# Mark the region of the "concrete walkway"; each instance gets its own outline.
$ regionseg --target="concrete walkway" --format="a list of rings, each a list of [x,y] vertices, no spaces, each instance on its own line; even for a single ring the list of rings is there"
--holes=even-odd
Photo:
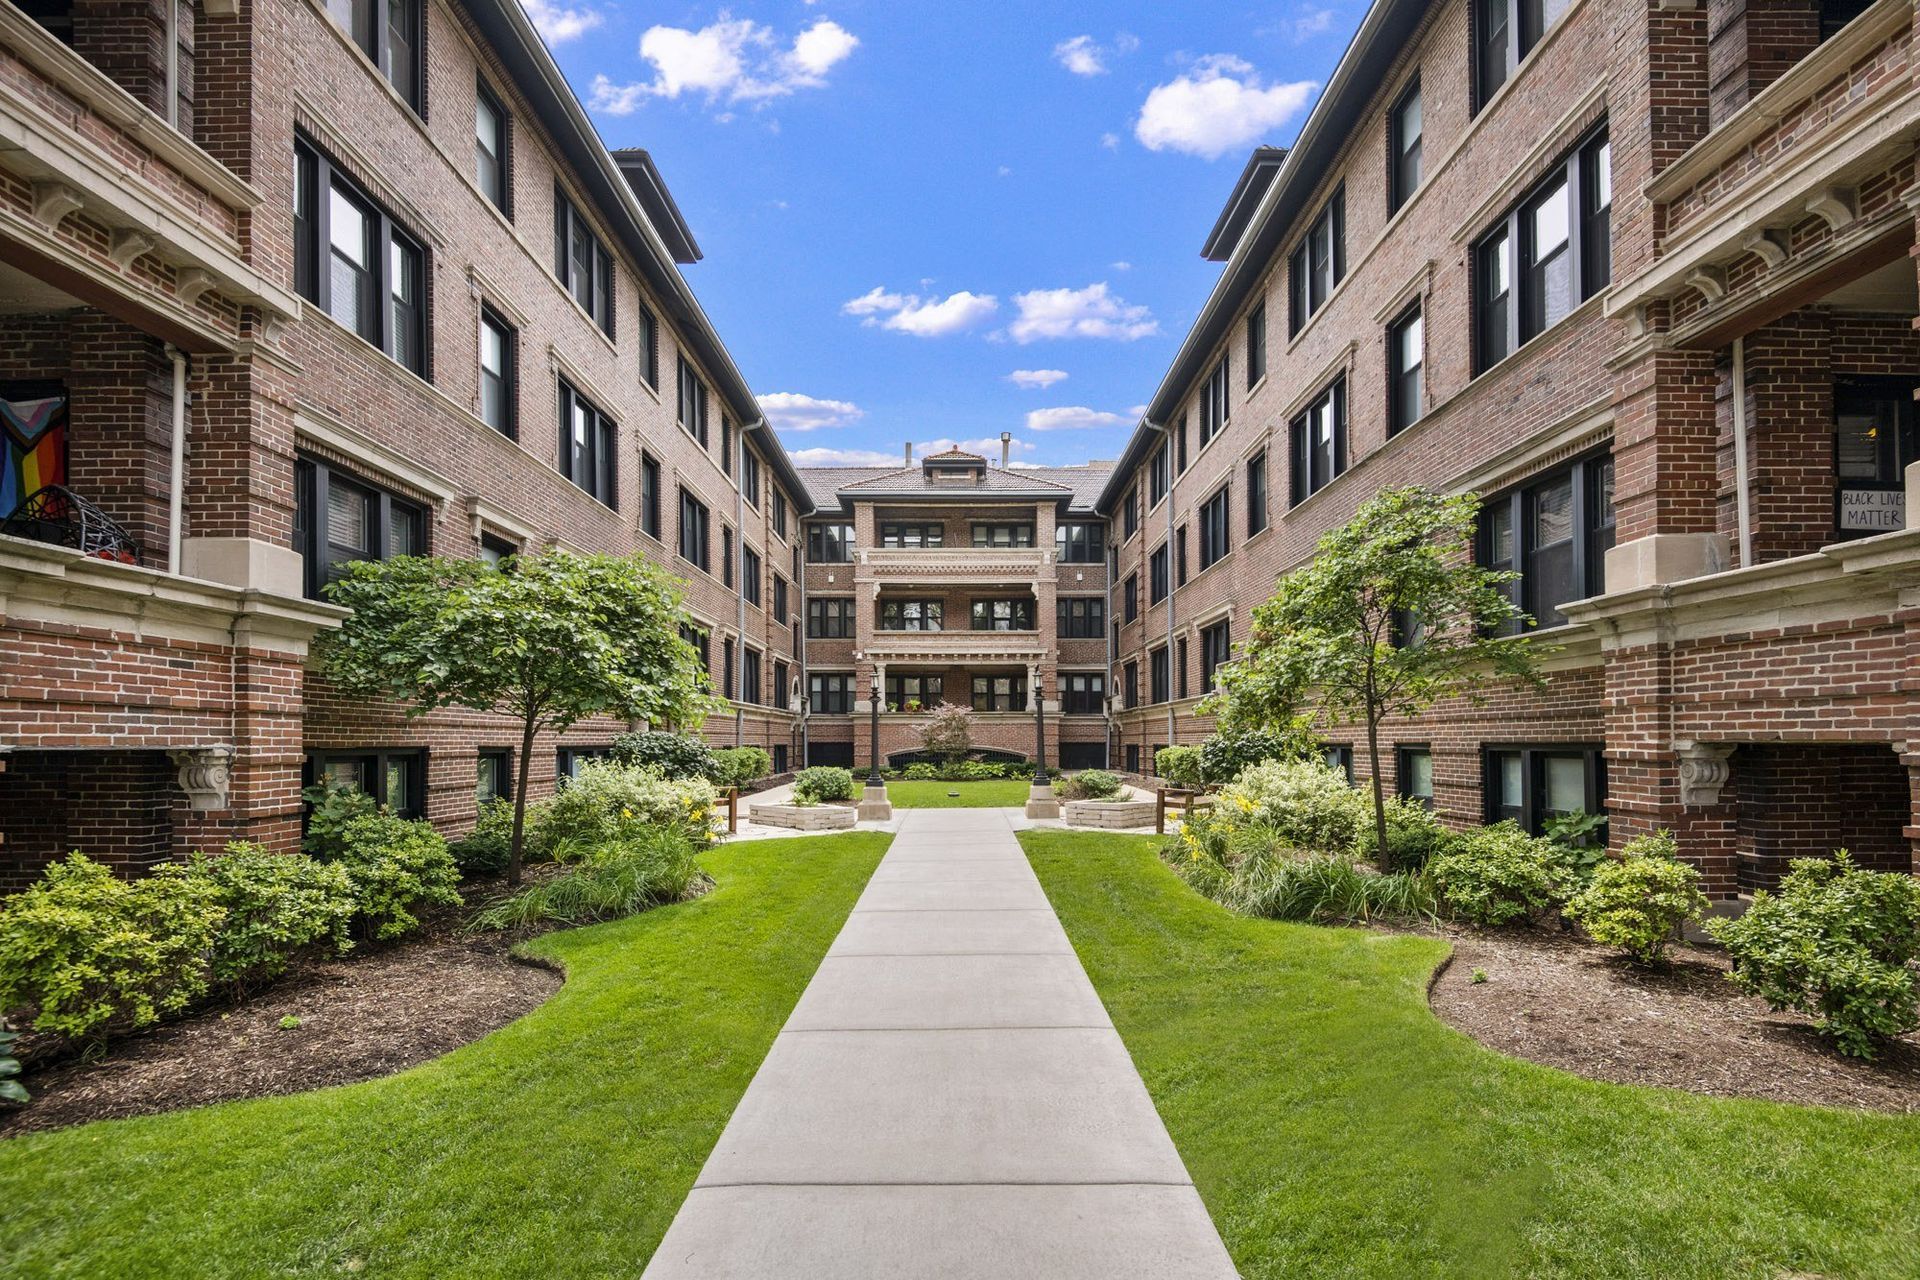
[[[644,1275],[649,1278],[952,1278],[1224,1280],[1236,1273],[1127,1053],[1013,835],[1013,810],[902,810],[901,830],[738,1107]]]

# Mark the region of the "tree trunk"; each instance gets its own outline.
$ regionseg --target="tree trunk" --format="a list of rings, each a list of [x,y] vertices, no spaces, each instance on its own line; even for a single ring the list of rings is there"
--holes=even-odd
[[[530,713],[523,724],[522,747],[519,755],[514,800],[514,814],[506,881],[511,888],[521,885],[525,826],[526,796],[536,729],[536,717]]]
[[[1376,861],[1382,873],[1392,871],[1388,843],[1383,784],[1379,750],[1377,717],[1369,715],[1367,726],[1368,748],[1370,763],[1376,844]]]

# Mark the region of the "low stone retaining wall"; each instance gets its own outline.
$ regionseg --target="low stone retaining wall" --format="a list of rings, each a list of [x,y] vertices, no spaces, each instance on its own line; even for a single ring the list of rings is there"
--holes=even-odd
[[[757,804],[750,807],[751,820],[757,824],[782,827],[804,831],[852,830],[856,824],[856,811],[851,807],[827,804],[805,806],[773,804]]]
[[[1070,801],[1065,806],[1065,820],[1069,826],[1105,829],[1126,829],[1152,826],[1155,820],[1156,802],[1152,799],[1116,801]]]

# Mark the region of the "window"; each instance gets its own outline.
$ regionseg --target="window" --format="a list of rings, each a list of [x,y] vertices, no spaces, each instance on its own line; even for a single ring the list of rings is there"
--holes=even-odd
[[[1128,575],[1122,586],[1124,601],[1124,622],[1131,623],[1137,619],[1139,610],[1138,601],[1138,574],[1134,573]]]
[[[885,696],[888,710],[913,709],[928,709],[942,705],[943,700],[944,677],[935,675],[890,675],[886,677]]]
[[[1249,538],[1265,529],[1268,523],[1267,496],[1267,455],[1264,449],[1247,460],[1246,466],[1247,480],[1247,534]]]
[[[750,704],[761,704],[763,700],[763,692],[761,682],[761,653],[751,648],[743,648],[742,657],[742,688],[740,700]]]
[[[722,689],[725,697],[737,701],[736,694],[735,643],[732,638],[727,638],[722,641],[723,665],[723,673]]]
[[[658,459],[643,451],[641,458],[641,520],[642,530],[646,535],[658,540],[661,536],[661,465]]]
[[[511,799],[513,785],[512,752],[507,748],[483,748],[478,751],[476,761],[476,798],[482,804],[495,799]]]
[[[785,660],[775,660],[772,669],[772,678],[769,690],[769,705],[786,707],[790,694],[790,666]]]
[[[1124,750],[1125,770],[1130,773],[1138,774],[1140,769],[1140,746],[1136,743],[1127,743]]]
[[[676,416],[678,423],[706,449],[709,444],[708,421],[708,391],[695,369],[683,356],[678,359]]]
[[[1490,100],[1544,34],[1560,18],[1570,0],[1475,0],[1473,15],[1474,37],[1473,41],[1475,100],[1476,110]]]
[[[640,374],[647,385],[657,391],[659,387],[659,327],[658,320],[653,310],[643,302],[638,307],[638,316],[640,343]]]
[[[772,489],[771,522],[773,533],[783,541],[788,538],[789,506],[787,498],[783,490],[776,486]]]
[[[508,559],[520,553],[520,549],[516,544],[488,533],[482,533],[479,542],[479,559],[491,568],[498,570],[504,570]]]
[[[1388,362],[1388,433],[1390,437],[1419,420],[1423,411],[1424,326],[1421,305],[1417,302],[1388,327],[1386,338]]]
[[[972,528],[972,545],[976,547],[991,547],[1000,548],[1017,547],[1024,548],[1034,546],[1034,526],[1030,523],[975,523]]]
[[[1431,809],[1434,804],[1431,749],[1424,746],[1400,746],[1396,752],[1396,777],[1398,794],[1403,798]]]
[[[300,457],[295,464],[296,492],[294,547],[304,558],[306,595],[321,599],[323,586],[345,576],[346,567],[353,562],[427,553],[427,523],[425,509],[340,471],[324,461]]]
[[[816,523],[808,525],[807,536],[807,558],[810,563],[851,563],[854,543],[854,528],[851,524],[827,523]]]
[[[734,584],[735,560],[733,546],[733,532],[730,528],[722,527],[722,584],[731,588]]]
[[[734,468],[734,438],[731,420],[724,412],[721,417],[720,450],[720,466],[723,474],[732,477]]]
[[[1599,746],[1543,746],[1488,749],[1484,756],[1485,813],[1488,821],[1513,820],[1535,835],[1541,834],[1547,819],[1578,811],[1599,814],[1605,811],[1606,789],[1605,760]]]
[[[852,638],[855,629],[852,597],[818,598],[807,600],[808,636],[815,638]]]
[[[1213,438],[1227,427],[1230,415],[1229,396],[1230,377],[1227,358],[1223,357],[1209,375],[1202,389],[1200,407],[1199,445],[1203,450]]]
[[[937,523],[916,523],[884,522],[881,526],[881,547],[886,548],[907,548],[938,547],[943,545],[944,527]]]
[[[1170,657],[1168,648],[1164,644],[1149,652],[1149,675],[1150,693],[1149,702],[1154,703],[1163,703],[1170,700]]]
[[[846,673],[831,674],[809,674],[810,708],[812,712],[822,714],[846,714],[852,710],[853,675]]]
[[[1026,631],[1034,629],[1033,601],[1029,599],[986,599],[971,601],[971,629],[976,630],[1006,631],[1015,630]]]
[[[938,600],[882,600],[876,628],[885,631],[937,631],[943,628],[943,603]]]
[[[341,324],[422,378],[427,376],[425,252],[419,241],[404,229],[322,153],[301,140],[296,143],[295,190],[295,270],[297,290]]]
[[[1247,387],[1251,390],[1265,378],[1267,370],[1267,330],[1265,305],[1264,300],[1254,306],[1246,318]]]
[[[1184,700],[1189,696],[1188,681],[1188,667],[1189,647],[1187,638],[1183,636],[1178,639],[1175,657],[1175,671],[1176,697]]]
[[[1063,714],[1082,715],[1100,715],[1105,711],[1105,673],[1089,673],[1061,673],[1058,678]]]
[[[1230,549],[1229,532],[1229,520],[1230,489],[1223,487],[1203,503],[1198,514],[1199,532],[1199,566],[1203,572],[1226,555]]]
[[[972,704],[975,711],[1022,711],[1027,709],[1026,678],[1023,674],[1007,676],[974,676],[972,680]]]
[[[420,36],[422,7],[416,0],[326,0],[327,13],[377,67],[399,95],[418,114],[425,112],[421,92],[422,77]]]
[[[609,747],[579,747],[575,748],[560,748],[556,750],[556,779],[562,783],[577,777],[583,764],[588,761],[607,759],[611,753]]]
[[[584,215],[571,201],[557,182],[554,189],[555,275],[562,286],[610,337],[614,332],[613,289],[613,265],[611,255],[594,233]]]
[[[1139,515],[1137,507],[1137,489],[1131,486],[1123,498],[1123,539],[1129,539],[1138,531]]]
[[[1128,661],[1123,668],[1123,703],[1128,710],[1137,707],[1139,702],[1139,673],[1137,661]]]
[[[1328,767],[1341,771],[1350,785],[1354,782],[1353,753],[1351,746],[1343,744],[1322,744],[1320,749],[1323,762]]]
[[[309,753],[306,772],[312,783],[326,781],[354,787],[403,818],[418,819],[425,816],[425,753],[418,749],[389,750],[370,749]]]
[[[1610,146],[1604,130],[1569,153],[1543,182],[1474,245],[1474,305],[1475,373],[1483,372],[1559,321],[1610,282]]]
[[[1183,411],[1180,420],[1175,429],[1176,469],[1179,474],[1184,474],[1189,464],[1188,445],[1188,426],[1189,412]]]
[[[483,83],[476,83],[475,122],[475,182],[490,202],[503,212],[510,214],[509,187],[508,115],[499,101]]]
[[[515,435],[515,414],[517,394],[517,333],[491,307],[482,303],[479,326],[479,415],[488,425],[510,438]]]
[[[1165,599],[1169,592],[1170,570],[1170,543],[1162,543],[1149,556],[1149,605],[1156,604]]]
[[[1149,465],[1149,487],[1148,506],[1150,510],[1159,504],[1168,494],[1170,479],[1170,449],[1167,441],[1163,438],[1160,444],[1151,457]]]
[[[1065,522],[1056,527],[1056,559],[1061,563],[1100,563],[1103,558],[1101,545],[1104,527],[1096,523],[1076,522]]]
[[[1058,619],[1057,623],[1058,639],[1101,639],[1106,634],[1105,603],[1100,597],[1060,597],[1057,601]]]
[[[560,469],[573,483],[609,507],[617,507],[617,429],[611,418],[599,410],[563,379],[559,381],[559,410],[562,423]]]
[[[1200,633],[1200,690],[1202,694],[1212,693],[1217,688],[1216,675],[1217,668],[1231,659],[1230,623],[1224,619],[1202,629]]]
[[[711,572],[709,555],[710,537],[710,518],[708,508],[684,488],[679,491],[679,513],[678,546],[680,557],[704,571]]]
[[[1391,109],[1389,129],[1389,212],[1397,211],[1419,187],[1422,179],[1422,108],[1420,83],[1417,76]]]
[[[785,624],[789,616],[788,603],[788,582],[776,573],[772,580],[772,596],[773,600],[772,613],[774,620],[781,625]]]
[[[1585,459],[1491,499],[1483,506],[1479,536],[1479,561],[1486,568],[1520,573],[1505,589],[1537,626],[1555,626],[1565,621],[1560,604],[1605,592],[1604,553],[1614,544],[1613,465],[1610,455]]]
[[[762,462],[754,451],[746,446],[743,438],[741,452],[741,484],[745,501],[757,510],[761,507],[762,497],[762,481],[763,471]]]
[[[748,604],[758,606],[762,604],[762,590],[763,568],[761,556],[757,551],[743,544],[741,550],[741,592]]]
[[[1293,250],[1289,259],[1289,334],[1296,334],[1321,307],[1343,278],[1346,265],[1344,238],[1344,187],[1335,190]]]
[[[1291,504],[1296,505],[1325,486],[1345,470],[1347,463],[1346,380],[1342,375],[1326,388],[1315,401],[1293,419],[1290,429]]]
[[[1920,454],[1913,383],[1910,379],[1834,378],[1834,466],[1837,483],[1835,534],[1840,540],[1903,528],[1905,467]]]

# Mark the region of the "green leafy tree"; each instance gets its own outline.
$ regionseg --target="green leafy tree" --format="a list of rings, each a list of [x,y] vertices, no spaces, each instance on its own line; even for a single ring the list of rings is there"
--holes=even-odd
[[[679,587],[664,572],[637,556],[581,555],[555,548],[537,556],[513,558],[500,570],[479,561],[410,557],[356,564],[327,592],[333,602],[353,610],[340,629],[323,637],[319,652],[323,670],[346,692],[407,701],[410,716],[456,706],[513,717],[522,727],[507,875],[510,885],[520,883],[528,775],[536,737],[542,730],[558,733],[589,716],[606,715],[692,729],[714,704],[697,652],[678,634],[684,615]]]
[[[1241,658],[1219,670],[1221,690],[1210,702],[1230,731],[1290,726],[1304,712],[1326,723],[1364,722],[1371,768],[1375,847],[1383,856],[1389,845],[1378,727],[1388,715],[1413,716],[1447,697],[1478,701],[1487,683],[1515,679],[1537,682],[1536,655],[1527,637],[1501,635],[1522,613],[1506,589],[1516,575],[1481,568],[1471,555],[1479,500],[1472,495],[1445,497],[1417,487],[1383,489],[1363,505],[1349,523],[1322,536],[1312,560],[1282,577],[1274,597],[1254,609],[1252,633]]]

